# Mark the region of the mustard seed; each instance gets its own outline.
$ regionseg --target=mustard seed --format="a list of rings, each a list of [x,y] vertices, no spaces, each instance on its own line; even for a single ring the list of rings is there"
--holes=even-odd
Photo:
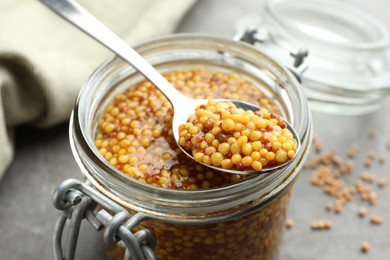
[[[372,215],[370,218],[370,222],[375,225],[379,225],[383,223],[384,222],[384,218],[380,216],[376,215]]]
[[[287,229],[291,229],[295,224],[295,223],[292,219],[288,219],[286,222],[286,227]]]
[[[374,139],[375,138],[377,134],[376,130],[370,130],[368,134],[368,135],[370,139]]]
[[[384,164],[386,162],[387,158],[388,157],[384,154],[382,154],[379,158],[379,163]]]
[[[359,217],[365,217],[367,214],[367,209],[364,207],[360,207],[358,213]]]
[[[367,172],[362,172],[360,176],[360,180],[361,178],[363,181],[370,182],[374,182],[376,178],[375,175],[372,174]]]
[[[366,158],[364,162],[364,166],[369,167],[371,167],[373,163],[373,159],[370,158]]]
[[[334,208],[334,204],[331,202],[327,202],[325,208],[327,211],[332,211]]]
[[[385,176],[383,177],[381,177],[378,181],[377,183],[378,187],[382,187],[386,186],[389,182],[389,178]]]
[[[361,252],[363,253],[367,253],[369,251],[370,247],[369,243],[367,242],[362,242],[360,248],[361,248]]]
[[[349,147],[347,155],[352,158],[356,156],[358,151],[358,147],[357,144],[353,144]]]

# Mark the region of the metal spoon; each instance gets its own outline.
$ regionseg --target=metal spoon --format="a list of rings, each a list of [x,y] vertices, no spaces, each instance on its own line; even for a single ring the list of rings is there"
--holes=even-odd
[[[174,114],[172,126],[174,137],[177,143],[179,139],[179,134],[178,129],[180,124],[185,123],[190,115],[194,113],[196,106],[203,104],[207,104],[208,100],[194,99],[188,98],[178,91],[150,64],[125,42],[116,35],[77,3],[71,0],[38,0],[69,22],[77,27],[112,51],[134,67],[139,72],[154,84],[167,98],[171,103],[174,109]],[[217,170],[235,174],[240,174],[263,173],[277,170],[288,165],[292,160],[286,161],[286,163],[270,167],[266,167],[260,172],[254,171],[232,170],[205,164],[204,165],[210,168]],[[258,111],[260,108],[245,102],[233,100],[220,99],[216,99],[217,102],[232,102],[239,108],[246,110]],[[301,145],[297,134],[290,124],[284,119],[288,129],[292,132],[294,138],[297,142],[297,151]],[[194,157],[178,144],[181,149],[187,155],[192,158]]]

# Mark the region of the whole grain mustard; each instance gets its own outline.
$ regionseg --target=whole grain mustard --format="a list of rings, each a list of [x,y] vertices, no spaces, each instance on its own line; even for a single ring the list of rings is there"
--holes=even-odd
[[[246,170],[248,169],[257,171],[261,171],[264,167],[283,164],[295,156],[297,145],[290,130],[286,126],[286,124],[281,117],[263,108],[258,111],[245,110],[237,107],[232,102],[217,102],[214,100],[209,100],[207,104],[199,105],[195,110],[194,114],[190,115],[186,123],[179,125],[179,143],[182,147],[193,155],[195,161],[225,169]]]

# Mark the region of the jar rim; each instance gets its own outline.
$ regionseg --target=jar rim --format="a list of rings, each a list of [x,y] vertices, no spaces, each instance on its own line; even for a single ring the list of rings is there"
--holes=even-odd
[[[297,160],[286,169],[268,176],[264,175],[246,179],[240,182],[216,188],[192,191],[176,190],[156,187],[139,182],[116,169],[103,159],[95,146],[87,125],[88,117],[97,111],[86,113],[86,102],[93,97],[92,92],[98,81],[99,76],[112,72],[110,68],[116,63],[125,64],[121,59],[114,57],[101,64],[91,75],[80,92],[70,121],[70,138],[72,151],[84,176],[90,180],[99,190],[127,207],[152,214],[160,214],[169,212],[173,209],[178,210],[172,215],[186,213],[200,213],[206,210],[216,211],[223,208],[231,208],[240,204],[244,204],[263,195],[265,199],[269,199],[294,181],[307,154],[312,133],[310,113],[303,92],[295,78],[285,68],[263,53],[248,44],[213,36],[198,34],[176,34],[161,37],[141,43],[134,47],[141,55],[153,57],[153,49],[163,51],[168,49],[181,50],[188,48],[205,48],[210,45],[214,53],[224,52],[238,59],[242,59],[241,54],[253,62],[258,62],[255,58],[262,58],[267,66],[272,66],[279,75],[275,80],[281,80],[286,87],[290,84],[294,86],[294,90],[290,90],[303,105],[302,112],[305,120],[294,119],[293,126],[299,128],[300,137],[304,139],[301,150],[297,154]],[[260,192],[258,187],[265,184],[270,184],[269,188]],[[114,185],[116,189],[110,189],[109,185]]]

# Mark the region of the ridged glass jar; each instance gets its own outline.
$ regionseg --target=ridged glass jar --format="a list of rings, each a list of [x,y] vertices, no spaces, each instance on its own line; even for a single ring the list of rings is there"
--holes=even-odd
[[[250,45],[241,42],[209,36],[189,34],[179,34],[156,39],[136,46],[135,49],[162,73],[185,68],[203,68],[207,70],[236,73],[254,83],[268,98],[272,99],[280,110],[280,114],[290,122],[299,135],[302,146],[289,166],[274,173],[252,176],[236,183],[211,189],[189,190],[176,190],[157,187],[140,182],[119,171],[100,154],[94,143],[98,120],[104,108],[113,97],[143,79],[133,68],[119,58],[112,58],[96,69],[81,90],[70,121],[70,140],[73,153],[84,177],[89,180],[96,189],[131,212],[141,212],[151,217],[136,228],[150,228],[158,238],[155,253],[158,259],[275,259],[284,227],[290,190],[298,176],[307,156],[312,136],[312,121],[306,98],[300,85],[293,75],[283,66]],[[118,259],[114,251],[109,250],[110,259]]]

